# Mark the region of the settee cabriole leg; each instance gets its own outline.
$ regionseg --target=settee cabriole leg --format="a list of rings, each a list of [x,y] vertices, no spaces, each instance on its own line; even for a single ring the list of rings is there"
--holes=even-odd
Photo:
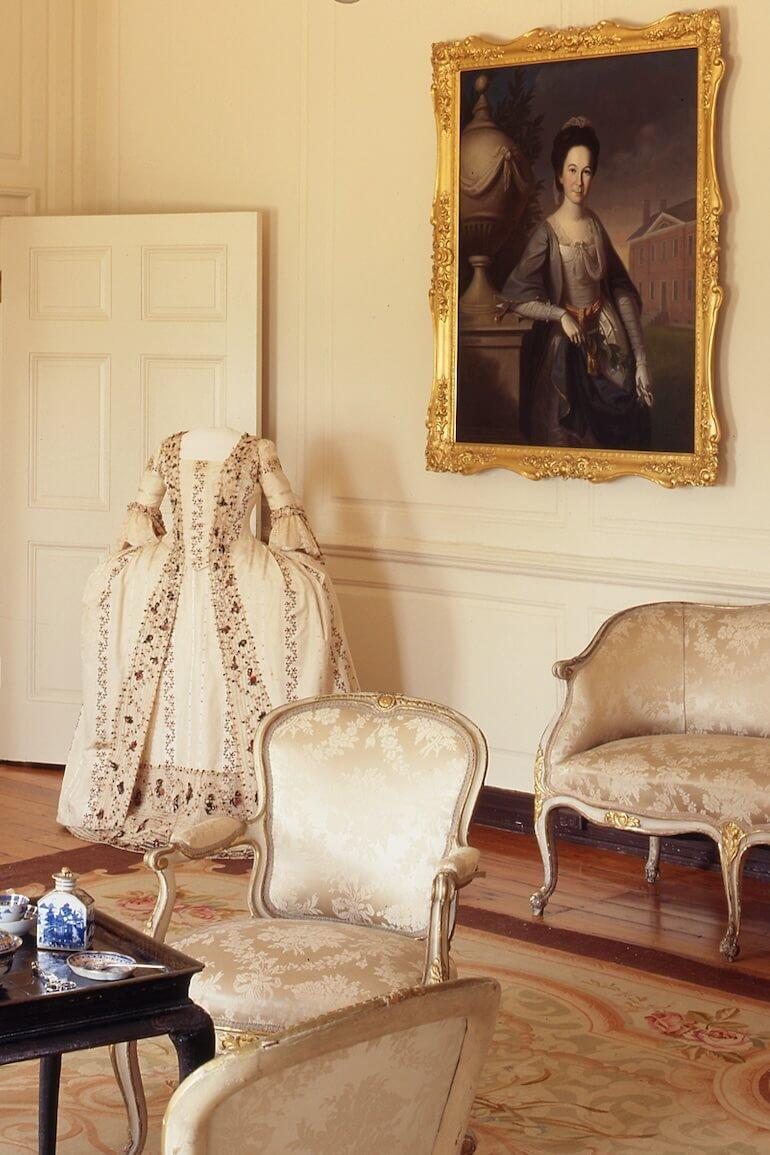
[[[544,868],[544,882],[540,889],[533,894],[530,899],[533,915],[542,916],[546,904],[556,885],[558,869],[558,863],[554,830],[555,808],[546,801],[536,819],[534,828],[539,847]]]
[[[657,836],[650,836],[648,857],[645,867],[645,878],[649,884],[654,884],[658,878],[659,868],[661,839]]]
[[[740,954],[739,937],[741,914],[741,895],[742,865],[745,849],[732,850],[726,849],[723,840],[720,844],[720,859],[728,909],[728,924],[726,932],[720,943],[721,954],[728,961],[733,962]]]

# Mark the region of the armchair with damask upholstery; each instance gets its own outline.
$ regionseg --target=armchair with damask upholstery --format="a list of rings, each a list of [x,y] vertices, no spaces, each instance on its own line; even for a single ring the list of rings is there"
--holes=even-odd
[[[554,812],[561,807],[571,807],[589,821],[651,836],[645,876],[653,884],[658,874],[661,836],[692,832],[707,835],[717,843],[728,908],[728,926],[719,948],[729,962],[738,956],[741,909],[741,866],[749,847],[770,843],[770,605],[720,606],[670,602],[632,607],[608,619],[581,655],[555,664],[553,673],[567,684],[564,705],[542,739],[535,767],[535,829],[545,868],[544,885],[530,898],[534,914],[541,914],[556,885],[557,863],[553,832]]]
[[[357,1007],[336,1012],[275,1037],[221,1055],[191,1074],[174,1093],[164,1119],[162,1155],[250,1155],[281,1155],[289,1151],[314,1155],[409,1153],[413,1155],[457,1155],[462,1149],[475,1090],[492,1035],[501,989],[492,979],[464,979],[381,997]]]
[[[387,694],[360,693],[304,700],[277,708],[263,720],[254,743],[261,809],[249,826],[221,816],[177,832],[170,845],[149,852],[144,859],[159,877],[160,891],[150,930],[158,939],[166,936],[175,892],[174,867],[184,860],[212,856],[239,845],[253,848],[254,858],[247,894],[249,912],[174,939],[174,945],[204,962],[205,970],[193,978],[189,994],[212,1015],[221,1046],[231,1046],[294,1026],[313,1017],[401,988],[444,981],[453,975],[449,955],[458,891],[477,874],[479,853],[467,844],[467,830],[488,762],[486,743],[477,726],[451,709],[428,702]]]

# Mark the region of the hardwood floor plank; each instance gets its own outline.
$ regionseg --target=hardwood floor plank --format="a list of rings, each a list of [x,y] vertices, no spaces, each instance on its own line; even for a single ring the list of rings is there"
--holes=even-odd
[[[66,854],[67,849],[75,849],[80,843],[73,839],[71,843],[60,841],[58,845],[53,841],[31,840],[20,837],[12,837],[3,842],[4,853],[8,856],[10,862],[16,862],[31,858],[60,852]]]
[[[33,798],[43,801],[51,802],[55,811],[59,796],[58,783],[55,789],[46,784],[30,782],[18,779],[3,782],[2,797],[7,798]]]

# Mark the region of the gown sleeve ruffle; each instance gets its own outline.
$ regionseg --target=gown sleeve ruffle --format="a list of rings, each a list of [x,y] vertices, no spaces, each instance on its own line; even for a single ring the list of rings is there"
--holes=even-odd
[[[127,549],[139,547],[159,540],[165,535],[166,530],[160,507],[166,488],[164,481],[155,466],[154,458],[150,458],[136,499],[128,504],[126,515],[116,543],[115,551],[120,552]]]
[[[274,444],[266,439],[258,442],[259,454],[259,480],[270,510],[271,522],[271,531],[268,544],[270,548],[288,552],[297,551],[319,559],[322,555],[319,545],[309,525],[307,515],[301,503],[294,493],[282,469]]]
[[[300,551],[319,559],[322,555],[318,543],[308,523],[306,513],[302,507],[288,505],[271,512],[271,530],[268,543],[270,548],[285,551]]]

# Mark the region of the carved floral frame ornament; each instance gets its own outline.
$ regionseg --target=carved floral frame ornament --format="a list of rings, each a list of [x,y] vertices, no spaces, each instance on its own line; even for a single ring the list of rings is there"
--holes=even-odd
[[[674,14],[641,28],[604,21],[588,28],[537,29],[507,43],[496,43],[476,37],[434,44],[432,53],[434,102],[438,139],[437,170],[432,214],[433,242],[430,297],[434,336],[434,378],[427,420],[426,462],[428,470],[469,474],[500,466],[535,480],[551,477],[582,478],[596,483],[627,475],[643,476],[667,488],[685,485],[707,486],[717,483],[719,430],[714,399],[714,347],[717,317],[723,295],[718,279],[720,218],[723,206],[718,183],[715,158],[716,97],[724,73],[719,13],[713,10]],[[697,238],[695,279],[694,452],[667,452],[591,449],[464,442],[456,440],[458,318],[460,81],[462,71],[562,60],[575,60],[686,48],[697,48]]]

